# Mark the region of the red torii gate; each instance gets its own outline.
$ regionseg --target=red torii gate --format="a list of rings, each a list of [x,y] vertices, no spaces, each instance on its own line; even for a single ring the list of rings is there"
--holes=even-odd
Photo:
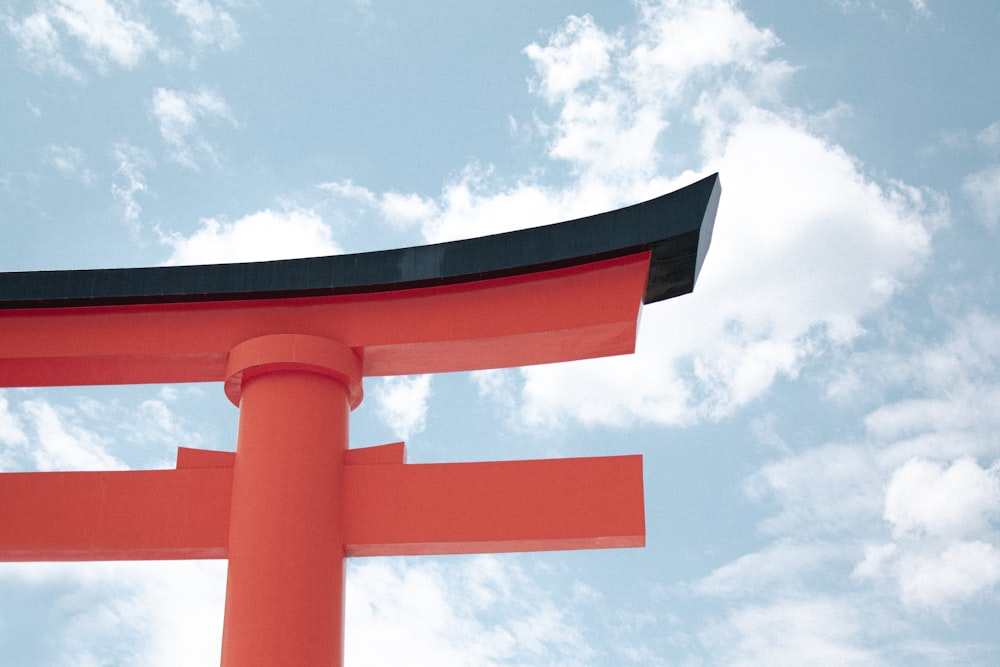
[[[179,449],[176,470],[0,474],[0,561],[34,561],[229,558],[222,652],[222,667],[341,665],[343,641],[343,560],[349,556],[446,554],[644,546],[645,538],[641,456],[406,465],[403,443],[348,450],[348,413],[362,401],[362,377],[522,366],[633,352],[640,305],[691,291],[708,247],[720,191],[717,174],[660,198],[589,218],[483,238],[374,253],[248,264],[0,274],[0,387],[223,381],[226,394],[240,410],[236,452]]]

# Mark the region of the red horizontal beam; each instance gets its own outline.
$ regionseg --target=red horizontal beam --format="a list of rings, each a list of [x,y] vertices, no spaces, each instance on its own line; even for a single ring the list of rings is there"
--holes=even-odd
[[[353,556],[450,554],[643,546],[645,538],[641,456],[634,456],[449,464],[404,464],[379,461],[400,460],[401,447],[392,445],[352,456],[374,462],[346,465],[344,484],[344,533],[346,554]],[[0,561],[154,560],[227,557],[232,472],[223,455],[192,456],[189,449],[182,466],[178,470],[90,472],[2,473],[0,482]]]
[[[607,548],[644,546],[645,534],[641,455],[627,456],[495,462],[346,467],[344,530],[347,553],[354,556],[419,555]]]
[[[0,480],[0,561],[64,561],[107,560],[207,559],[226,558],[233,469],[216,468],[143,471],[2,473]]]
[[[268,300],[0,310],[0,387],[224,381],[227,356],[234,347],[247,340],[271,334],[292,332],[335,340],[353,349],[364,361],[364,375],[373,376],[510,367],[631,353],[650,260],[648,252],[556,270],[451,285],[365,294]]]

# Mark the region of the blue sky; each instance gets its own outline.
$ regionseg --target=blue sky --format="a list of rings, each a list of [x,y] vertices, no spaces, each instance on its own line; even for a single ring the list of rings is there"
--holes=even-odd
[[[577,217],[644,200],[719,170],[724,188],[712,248],[694,294],[644,309],[636,356],[503,371],[367,380],[365,401],[352,417],[354,447],[406,439],[411,463],[641,453],[645,459],[648,546],[644,549],[470,557],[354,559],[348,573],[347,664],[520,665],[983,665],[1000,663],[1000,306],[996,297],[1000,203],[1000,9],[990,1],[899,0],[476,3],[166,1],[46,0],[4,3],[0,15],[0,271],[231,261],[363,251],[473,236]],[[176,563],[13,564],[0,567],[0,652],[6,664],[68,666],[218,664],[225,562]],[[233,449],[237,415],[217,385],[0,390],[0,471],[169,467],[177,446]]]

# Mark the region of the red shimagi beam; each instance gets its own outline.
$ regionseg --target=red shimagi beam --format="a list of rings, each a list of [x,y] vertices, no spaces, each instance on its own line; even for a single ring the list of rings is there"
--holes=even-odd
[[[0,387],[224,381],[229,351],[245,340],[271,334],[292,332],[335,340],[361,353],[364,376],[374,376],[500,368],[630,353],[634,348],[636,325],[649,265],[649,252],[544,272],[451,285],[359,295],[290,298],[260,301],[211,302],[65,308],[0,310]]]

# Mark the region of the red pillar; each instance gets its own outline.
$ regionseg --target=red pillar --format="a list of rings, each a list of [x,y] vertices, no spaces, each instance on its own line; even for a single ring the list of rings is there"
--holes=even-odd
[[[248,340],[229,353],[226,392],[240,407],[239,430],[234,470],[229,542],[229,561],[222,652],[222,667],[339,666],[343,662],[344,551],[342,535],[342,474],[348,439],[349,412],[361,399],[361,363],[348,347],[327,339],[301,335],[274,335]]]

